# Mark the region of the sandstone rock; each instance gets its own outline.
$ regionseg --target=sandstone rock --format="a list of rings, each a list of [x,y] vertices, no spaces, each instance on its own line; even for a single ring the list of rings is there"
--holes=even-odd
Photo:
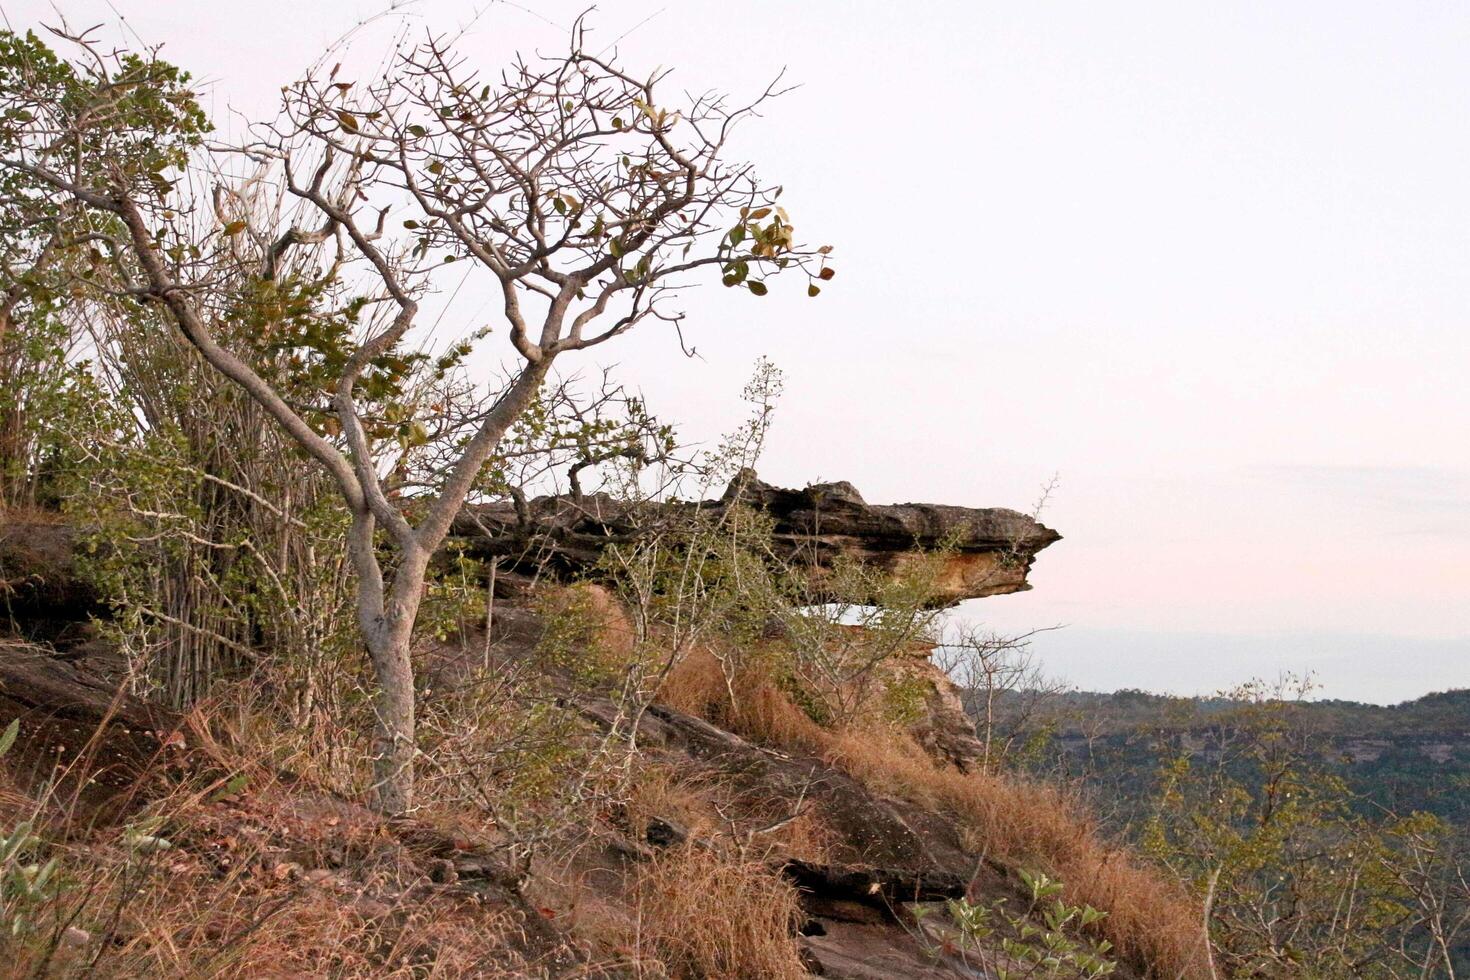
[[[454,533],[470,555],[499,560],[507,573],[506,588],[514,587],[517,575],[572,576],[590,571],[608,544],[629,542],[662,517],[675,517],[697,508],[718,510],[740,502],[772,517],[776,550],[781,558],[826,568],[841,556],[859,559],[879,569],[896,572],[928,551],[947,547],[948,557],[939,578],[936,604],[951,605],[966,599],[1028,590],[1027,575],[1038,552],[1061,538],[1058,533],[1028,516],[1005,508],[976,508],[931,504],[869,505],[849,482],[815,484],[799,490],[775,487],[746,472],[737,477],[719,500],[698,503],[634,504],[603,495],[539,497],[521,506],[511,501],[468,506],[454,524]]]
[[[20,734],[6,763],[12,773],[38,787],[56,781],[59,799],[74,795],[81,807],[106,821],[146,802],[150,786],[143,776],[183,744],[179,732],[183,718],[168,709],[130,696],[52,656],[46,649],[22,642],[0,641],[0,727],[18,720]]]
[[[950,551],[939,578],[937,602],[946,606],[967,599],[1027,590],[1027,576],[1036,554],[1061,536],[1025,514],[1003,508],[977,508],[932,504],[869,505],[853,485],[845,481],[810,485],[800,491],[772,487],[747,472],[733,482],[722,501],[738,500],[774,517],[777,542],[789,559],[806,559],[819,566],[828,566],[841,555],[856,558],[884,570],[896,573],[925,552],[945,547]]]
[[[945,672],[925,656],[924,660],[908,665],[907,669],[926,683],[924,715],[910,730],[920,745],[936,758],[953,764],[967,772],[984,758],[985,746],[976,735],[974,722],[965,710],[958,688]]]

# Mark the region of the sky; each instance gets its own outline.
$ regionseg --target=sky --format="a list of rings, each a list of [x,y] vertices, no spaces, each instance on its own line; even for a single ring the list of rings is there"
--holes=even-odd
[[[710,440],[742,419],[739,391],[759,355],[784,369],[787,388],[761,469],[764,479],[787,485],[846,478],[872,502],[926,501],[1030,510],[1047,481],[1058,478],[1041,518],[1065,536],[1038,558],[1031,592],[967,603],[956,614],[1007,633],[1060,624],[1033,644],[1048,670],[1084,688],[1208,693],[1285,670],[1315,672],[1321,696],[1392,702],[1470,683],[1470,75],[1470,6],[1452,3],[1132,3],[603,0],[590,21],[630,68],[672,67],[679,86],[753,94],[783,67],[800,85],[742,131],[736,150],[778,184],[802,239],[833,244],[837,276],[814,301],[794,282],[760,299],[714,286],[688,295],[686,332],[701,356],[688,360],[668,331],[640,328],[601,355],[690,438]],[[99,23],[151,43],[199,77],[217,125],[271,112],[278,92],[348,29],[388,7],[387,1],[56,0],[74,27]],[[396,30],[465,32],[459,47],[490,70],[515,51],[556,51],[583,3],[421,0],[364,27],[351,41],[357,57],[380,52]],[[12,28],[56,22],[51,2],[0,0]]]

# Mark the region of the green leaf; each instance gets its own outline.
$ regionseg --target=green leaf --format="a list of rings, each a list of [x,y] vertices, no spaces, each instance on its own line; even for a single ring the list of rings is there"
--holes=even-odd
[[[420,227],[418,222],[412,219],[403,221],[403,227],[407,229],[416,229]]]
[[[820,287],[813,283],[808,285],[807,295],[810,297],[815,297],[819,295],[821,291]]]
[[[249,782],[249,773],[241,772],[230,778],[223,789],[230,795],[236,795],[245,789]]]
[[[11,748],[17,739],[19,728],[19,719],[14,719],[5,729],[0,735],[0,756],[5,755]]]
[[[767,295],[768,289],[764,283],[760,281],[753,281],[748,284],[749,291],[754,295],[759,297]]]
[[[738,246],[745,237],[746,233],[746,229],[744,225],[738,225],[731,229],[729,236],[730,242],[732,246]]]
[[[427,129],[421,125],[417,124],[413,124],[408,127],[408,132],[413,136],[421,138],[427,136]]]

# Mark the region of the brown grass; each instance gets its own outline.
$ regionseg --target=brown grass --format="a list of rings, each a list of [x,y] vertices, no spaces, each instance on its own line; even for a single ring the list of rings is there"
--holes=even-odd
[[[818,751],[830,736],[783,692],[757,658],[727,686],[718,661],[708,649],[696,648],[670,671],[658,693],[658,700],[672,708],[704,718],[754,742],[802,751]],[[733,687],[734,701],[729,695]]]
[[[828,732],[814,723],[768,678],[755,672],[737,679],[733,705],[712,656],[691,656],[671,673],[662,698],[672,707],[694,713],[759,743],[816,754],[876,792],[906,798],[951,816],[969,850],[1013,867],[1042,870],[1065,883],[1067,900],[1107,911],[1099,932],[1113,944],[1119,957],[1150,975],[1172,979],[1206,976],[1200,909],[1183,887],[1102,837],[1091,818],[1055,787],[1012,773],[966,773],[935,761],[904,733],[892,730]]]
[[[11,524],[58,526],[67,522],[65,516],[60,510],[26,503],[16,503],[6,504],[0,501],[0,527]]]
[[[796,889],[762,863],[731,860],[699,847],[688,847],[665,853],[641,868],[634,886],[635,930],[628,943],[640,965],[639,976],[647,975],[649,957],[663,966],[672,977],[706,980],[753,980],[757,978],[796,978],[808,975],[801,961],[793,927],[801,917]]]
[[[653,817],[677,822],[693,841],[734,851],[751,860],[797,859],[818,863],[829,862],[839,846],[836,834],[814,807],[792,816],[789,799],[742,794],[729,784],[728,774],[688,769],[665,763],[641,763],[629,788],[626,804],[626,825],[634,838],[642,840]]]
[[[171,846],[140,851],[122,832],[72,841],[64,851],[48,850],[61,861],[61,889],[24,909],[29,928],[0,934],[0,953],[7,976],[188,977],[522,977],[514,939],[516,923],[508,912],[442,893],[425,891],[411,866],[400,876],[385,868],[364,874],[355,869],[309,868],[283,857],[275,846],[247,835],[254,821],[237,824],[228,834],[184,842],[209,826],[184,827],[196,813],[170,811],[155,834]]]
[[[1099,932],[1113,943],[1120,958],[1156,976],[1171,978],[1205,976],[1200,912],[1185,889],[1136,859],[1128,850],[1106,843],[1090,819],[1054,787],[1013,774],[964,773],[937,764],[903,736],[876,738],[856,733],[832,735],[822,756],[874,790],[901,795],[945,812],[957,820],[969,845],[1012,866],[1042,869],[1065,883],[1067,900],[1107,911]]]
[[[651,819],[658,818],[678,822],[695,839],[708,839],[720,831],[720,819],[714,798],[717,788],[697,776],[678,772],[671,766],[659,764],[645,764],[640,766],[629,788],[626,806],[628,828],[636,839],[642,839]]]
[[[168,788],[109,824],[96,823],[71,795],[24,790],[0,767],[0,835],[28,819],[44,837],[20,857],[21,862],[57,859],[59,887],[24,904],[7,904],[6,921],[23,914],[24,928],[0,930],[0,958],[5,976],[186,977],[517,977],[526,975],[525,911],[512,902],[473,900],[432,882],[433,859],[368,810],[299,778],[282,779],[276,772],[211,741],[207,724],[184,729],[189,746],[156,782]],[[230,781],[234,772],[250,776],[243,788]]]

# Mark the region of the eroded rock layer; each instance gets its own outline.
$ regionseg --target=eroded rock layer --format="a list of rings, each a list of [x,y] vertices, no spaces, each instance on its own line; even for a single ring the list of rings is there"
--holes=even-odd
[[[540,497],[520,505],[510,501],[467,506],[453,528],[468,553],[483,558],[497,558],[509,574],[573,575],[590,571],[609,543],[633,541],[647,527],[698,508],[715,511],[738,502],[771,516],[777,553],[783,558],[825,568],[844,555],[894,573],[929,552],[942,548],[946,561],[937,581],[936,604],[950,605],[969,599],[1030,589],[1027,577],[1037,553],[1062,537],[1030,516],[1004,508],[977,508],[931,504],[872,505],[848,482],[814,484],[802,489],[778,488],[744,472],[719,500],[685,504],[633,504],[602,495]]]

